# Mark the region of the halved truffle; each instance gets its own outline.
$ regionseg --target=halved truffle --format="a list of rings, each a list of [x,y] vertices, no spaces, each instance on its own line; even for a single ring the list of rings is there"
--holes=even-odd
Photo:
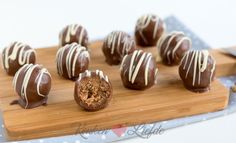
[[[2,53],[2,57],[3,67],[7,73],[8,74],[14,76],[18,69],[20,69],[23,65],[33,63],[31,64],[35,64],[36,60],[36,54],[35,50],[30,47],[29,45],[21,43],[22,42],[14,42],[5,48],[4,49]]]
[[[180,63],[179,70],[179,74],[183,82],[185,87],[189,90],[195,92],[204,92],[210,90],[210,85],[214,78],[215,74],[216,67],[216,63],[212,56],[211,56],[207,50],[193,50],[187,52],[182,59],[182,60]]]
[[[155,84],[157,79],[157,74],[158,70],[156,66],[156,63],[151,53],[144,52],[141,50],[135,50],[132,54],[126,55],[123,59],[120,69],[121,70],[120,75],[124,86],[127,88],[138,90],[143,90],[149,88]]]
[[[159,53],[160,57],[162,58],[162,62],[166,65],[178,65],[184,55],[191,47],[191,39],[186,36],[185,36],[183,32],[175,31],[173,32],[165,35],[158,41],[157,46]]]
[[[82,26],[78,24],[70,24],[72,25],[68,25],[64,28],[62,30],[59,35],[59,47],[61,47],[67,44],[70,44],[74,42],[86,47],[88,46],[88,33],[86,29]]]
[[[58,50],[56,57],[57,69],[59,75],[64,77],[65,78],[73,80],[75,80],[80,76],[78,75],[88,69],[90,60],[90,56],[88,50],[87,52],[86,48],[76,43],[71,43],[73,44],[68,44]]]
[[[17,100],[15,100],[10,104],[18,104],[23,108],[28,109],[40,106],[41,105],[46,105],[49,92],[50,92],[51,86],[51,76],[47,69],[39,65],[27,64],[26,64],[18,70],[14,77],[13,83],[14,89],[19,97],[21,97]]]
[[[151,14],[146,14],[142,16],[137,20],[137,21],[135,29],[135,37],[137,45],[144,46],[155,46],[159,39],[165,31],[165,25],[161,18],[155,15]]]
[[[121,63],[123,57],[127,54],[129,54],[133,52],[136,48],[135,42],[133,38],[126,33],[121,31],[113,31],[107,36],[103,44],[103,45],[102,49],[106,59],[105,61],[110,65],[117,65]]]
[[[80,74],[79,79],[75,82],[74,97],[75,101],[84,109],[88,111],[96,111],[102,109],[106,107],[110,101],[112,97],[112,86],[110,81],[109,80],[107,75],[103,75],[105,74],[101,71],[99,70],[94,71],[90,71],[86,70],[85,72]]]

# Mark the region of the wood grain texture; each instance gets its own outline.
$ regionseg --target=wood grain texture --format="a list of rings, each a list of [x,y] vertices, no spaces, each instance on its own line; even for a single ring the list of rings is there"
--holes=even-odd
[[[106,129],[110,129],[118,125],[130,126],[143,123],[147,123],[170,119],[220,110],[225,108],[228,104],[229,92],[217,79],[212,83],[212,87],[210,91],[202,94],[193,93],[185,89],[180,79],[177,71],[178,67],[167,67],[158,62],[157,66],[159,67],[158,84],[149,89],[144,91],[129,90],[123,87],[120,77],[119,66],[109,66],[104,61],[105,59],[101,50],[101,42],[94,42],[89,47],[91,56],[90,70],[101,69],[109,76],[113,86],[113,98],[109,106],[101,111],[93,112],[87,112],[82,110],[73,99],[73,94],[74,82],[59,77],[56,70],[55,58],[57,47],[37,49],[37,62],[43,65],[48,69],[52,76],[52,89],[49,96],[48,105],[26,110],[17,105],[8,105],[11,101],[18,98],[15,94],[12,87],[12,77],[8,76],[1,68],[0,73],[0,93],[1,109],[3,113],[4,122],[7,132],[9,140],[17,140],[56,136],[74,134],[90,131]],[[225,55],[218,51],[211,51],[217,62],[217,76],[235,74],[235,59]],[[149,48],[148,51],[156,52],[156,48]]]

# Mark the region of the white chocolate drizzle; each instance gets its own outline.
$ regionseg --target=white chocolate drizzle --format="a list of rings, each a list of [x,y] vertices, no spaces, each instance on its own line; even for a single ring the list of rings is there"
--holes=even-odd
[[[78,44],[82,44],[84,34],[85,30],[86,29],[82,26],[78,24],[72,24],[67,26],[61,31],[61,32],[59,36],[60,40],[59,46],[60,44],[60,46],[62,45],[62,41],[66,41],[64,42],[69,43],[71,39],[70,40],[71,36],[77,35],[76,34],[80,27],[80,30],[81,28],[78,39],[76,40],[78,40]],[[66,31],[65,37],[63,37],[63,33]]]
[[[210,57],[212,58],[207,50],[200,50],[202,51],[196,50],[191,50],[193,51],[189,51],[185,54],[180,63],[180,65],[184,64],[183,66],[183,70],[187,70],[185,76],[185,78],[187,78],[190,70],[193,64],[193,73],[192,86],[195,86],[196,84],[200,85],[201,81],[201,73],[203,73],[207,68],[208,62],[208,58]],[[215,69],[215,61],[213,58],[213,63],[211,71],[209,81],[210,79],[209,83],[211,83]],[[192,54],[190,61],[191,62],[187,62],[189,61],[190,54]],[[197,75],[198,73],[198,79],[196,79]],[[196,82],[197,80],[197,84]]]
[[[20,42],[14,42],[9,45],[9,46],[5,48],[5,52],[3,53],[4,57],[3,62],[3,66],[5,69],[9,69],[9,59],[15,61],[13,60],[17,60],[19,64],[20,65],[29,64],[30,57],[32,54],[36,55],[36,53],[34,49],[26,49],[27,47],[27,45]],[[10,54],[10,50],[12,49],[12,51]]]
[[[130,50],[135,43],[134,40],[133,40],[129,37],[128,36],[128,35],[123,37],[122,39],[122,35],[125,35],[125,33],[121,31],[114,31],[112,32],[108,35],[106,39],[108,49],[109,48],[111,48],[111,54],[114,54],[115,50],[122,56],[127,55]],[[122,43],[123,45],[122,50],[119,49],[119,48]],[[116,45],[117,42],[117,47]],[[121,50],[121,54],[120,52]]]
[[[15,91],[16,91],[16,87],[19,79],[19,75],[24,69],[25,73],[23,79],[23,80],[20,91],[20,95],[24,100],[25,98],[26,103],[25,108],[27,108],[29,103],[28,100],[28,96],[30,96],[31,95],[27,95],[27,93],[29,81],[32,76],[32,74],[35,68],[40,67],[40,65],[26,64],[18,70],[15,75],[13,81],[13,86]],[[35,79],[37,80],[38,78],[37,85],[37,94],[40,96],[44,97],[47,95],[43,95],[41,92],[40,94],[40,85],[42,81],[44,74],[46,74],[51,77],[51,76],[47,69],[45,68],[41,68],[43,69],[40,69],[39,73]]]
[[[103,79],[107,82],[109,82],[108,76],[104,74],[101,70],[95,70],[95,74],[99,76],[100,79]],[[87,70],[83,73],[80,73],[78,80],[79,82],[81,80],[83,76],[86,77],[91,77],[91,75],[92,71]]]
[[[183,32],[175,31],[169,34],[163,35],[159,40],[157,43],[157,47],[159,51],[159,55],[163,49],[164,51],[162,55],[167,57],[168,63],[171,64],[171,58],[173,59],[175,55],[177,50],[178,50],[183,42],[188,41],[190,45],[188,46],[191,47],[191,39],[185,36]],[[181,36],[181,39],[177,41],[176,46],[175,44],[174,48],[170,46],[170,45],[174,38],[179,37],[177,36]],[[164,43],[166,43],[165,47],[164,44]],[[165,40],[169,39],[168,40],[168,41]]]
[[[145,64],[144,74],[145,86],[147,86],[149,81],[148,80],[149,74],[150,62],[152,58],[152,54],[150,53],[144,52],[141,50],[135,50],[131,56],[129,67],[128,74],[128,80],[133,84],[135,80],[136,79],[141,66],[143,65],[141,64]],[[128,55],[126,55],[123,59],[121,65],[120,70],[122,70],[125,65],[124,65]],[[158,69],[156,67],[154,75],[155,77],[154,81],[155,80],[156,81]],[[145,62],[147,63],[144,63]]]
[[[155,25],[153,31],[153,39],[155,39],[157,35],[158,27],[161,20],[158,16],[155,17],[151,14],[147,14],[142,16],[138,19],[136,26],[136,31],[138,31],[144,42],[147,44],[148,42],[144,35],[143,34],[143,30],[149,26],[150,22],[155,22]]]
[[[85,59],[83,58],[88,58],[86,59],[90,60],[90,56],[88,52],[85,47],[82,46],[76,43],[71,43],[73,44],[68,44],[58,50],[56,57],[57,57],[56,61],[57,63],[57,67],[59,75],[63,76],[63,59],[65,56],[66,64],[66,68],[68,75],[69,78],[71,78],[75,76],[75,73],[76,63],[78,60],[78,58]],[[66,55],[65,54],[66,51],[68,51]]]
[[[157,83],[157,79],[158,69],[157,67],[155,70],[155,85]]]

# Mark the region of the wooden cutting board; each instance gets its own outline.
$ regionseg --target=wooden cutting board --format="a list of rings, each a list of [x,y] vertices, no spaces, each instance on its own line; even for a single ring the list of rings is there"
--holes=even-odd
[[[104,57],[101,50],[101,42],[94,42],[89,47],[91,54],[90,70],[100,69],[104,71],[109,77],[113,85],[114,95],[109,106],[101,111],[93,112],[87,112],[82,110],[73,99],[73,94],[74,82],[59,77],[56,70],[55,58],[57,47],[37,49],[37,63],[43,64],[48,69],[52,76],[52,89],[49,96],[48,105],[32,109],[23,109],[17,105],[8,105],[11,101],[18,98],[15,94],[12,87],[12,81],[13,77],[8,76],[1,68],[0,73],[0,95],[1,109],[3,113],[3,119],[9,140],[18,140],[74,134],[89,131],[108,129],[118,126],[127,126],[164,120],[187,116],[220,110],[225,108],[228,104],[229,92],[217,79],[212,83],[212,89],[208,92],[200,94],[191,92],[185,89],[180,79],[177,71],[178,66],[171,67],[163,66],[160,62],[157,64],[159,69],[158,84],[149,89],[144,91],[129,90],[123,87],[120,77],[119,66],[109,66],[104,61]],[[218,51],[211,51],[217,62],[217,76],[236,74],[236,68],[235,59]],[[149,48],[148,51],[157,52],[156,48]]]

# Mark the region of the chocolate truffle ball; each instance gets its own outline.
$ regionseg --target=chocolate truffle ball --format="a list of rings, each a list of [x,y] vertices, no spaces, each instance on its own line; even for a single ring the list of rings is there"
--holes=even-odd
[[[197,51],[199,50],[191,50],[193,51],[189,51],[185,54],[180,63],[179,70],[179,74],[183,82],[185,87],[189,90],[195,92],[204,92],[210,90],[210,85],[214,78],[215,74],[215,65],[216,63],[212,56],[211,56],[207,50]]]
[[[191,42],[190,38],[186,37],[183,32],[179,32],[175,31],[173,33],[167,34],[160,39],[157,44],[157,47],[159,51],[159,54],[162,59],[163,64],[168,65],[178,65],[185,53],[186,52],[191,48]]]
[[[143,90],[149,88],[155,84],[157,77],[157,73],[158,69],[157,69],[155,61],[151,53],[144,52],[141,50],[135,50],[132,54],[126,55],[123,59],[120,69],[121,70],[120,75],[124,86],[127,88],[138,90]]]
[[[78,75],[88,69],[89,64],[90,60],[90,56],[88,50],[87,52],[86,48],[76,43],[71,43],[73,44],[68,44],[58,50],[56,57],[57,67],[58,74],[63,77],[68,79],[75,80],[80,76]]]
[[[78,24],[70,24],[72,25],[68,25],[64,28],[62,30],[59,35],[59,46],[61,47],[67,44],[71,44],[71,43],[75,42],[83,46],[87,47],[88,45],[88,34],[86,29],[82,26]]]
[[[75,85],[74,94],[74,98],[78,105],[79,105],[84,109],[88,111],[96,111],[105,108],[108,104],[112,97],[112,87],[111,83],[108,78],[109,77],[102,72],[103,71],[98,70],[94,71],[90,71],[86,70],[85,72],[80,74],[79,78],[76,82]]]
[[[141,16],[137,21],[135,29],[135,36],[137,45],[144,46],[152,46],[156,45],[157,42],[164,32],[165,30],[165,26],[163,21],[158,16],[151,14],[148,14]]]
[[[28,45],[24,44],[20,42],[12,42],[8,47],[4,48],[4,49],[2,53],[2,57],[3,67],[7,73],[8,74],[14,76],[17,71],[20,68],[24,65],[27,64],[31,64],[29,63],[35,64],[36,58],[36,53],[34,49],[33,49]]]
[[[47,69],[39,65],[27,64],[24,65],[24,66],[19,69],[16,73],[14,77],[13,82],[14,89],[18,96],[20,97],[19,100],[15,100],[10,104],[18,104],[23,108],[28,109],[40,106],[41,105],[46,105],[49,92],[50,92],[51,86],[51,76]]]
[[[134,39],[130,37],[127,33],[120,31],[113,31],[107,36],[103,44],[103,45],[102,49],[106,59],[105,61],[110,65],[117,65],[121,62],[123,57],[127,54],[132,53],[136,48],[136,47]]]

